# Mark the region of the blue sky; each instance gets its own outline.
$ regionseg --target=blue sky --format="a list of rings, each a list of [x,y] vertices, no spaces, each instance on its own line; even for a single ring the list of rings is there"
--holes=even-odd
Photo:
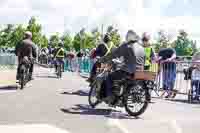
[[[176,35],[179,29],[185,29],[190,35],[190,37],[200,42],[200,33],[199,29],[200,19],[200,8],[198,8],[200,1],[198,0],[14,0],[0,0],[0,24],[14,23],[21,24],[27,23],[28,19],[32,16],[37,16],[44,28],[42,31],[48,35],[50,35],[55,32],[64,32],[65,30],[69,30],[72,32],[77,32],[83,26],[89,30],[93,28],[102,24],[107,25],[112,24],[118,27],[123,36],[129,28],[134,29],[140,34],[145,31],[147,31],[151,33],[153,37],[155,36],[157,31],[161,29],[165,30],[169,35],[174,36]]]

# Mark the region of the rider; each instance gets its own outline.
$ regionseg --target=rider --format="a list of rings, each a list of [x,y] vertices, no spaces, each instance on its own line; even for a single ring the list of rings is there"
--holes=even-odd
[[[115,47],[113,42],[111,41],[111,37],[108,33],[104,36],[103,41],[103,42],[99,44],[97,48],[96,47],[95,55],[98,57],[102,57],[107,55],[111,52],[114,47]],[[90,76],[87,81],[90,81],[88,82],[92,81],[93,77],[96,75],[96,71],[97,67],[101,64],[98,62],[96,62],[93,66],[91,71]]]
[[[152,62],[152,59],[156,57],[155,56],[153,49],[150,45],[149,39],[150,41],[150,35],[149,34],[145,32],[144,34],[143,32],[142,40],[145,51],[145,64],[144,68],[145,70],[149,70],[151,66]]]
[[[34,66],[33,61],[31,61],[32,58],[36,58],[37,57],[36,46],[34,43],[33,41],[32,43],[32,33],[30,31],[26,31],[25,34],[24,40],[17,44],[15,49],[15,53],[17,57],[18,55],[18,62],[17,75],[16,77],[18,81],[19,79],[19,71],[21,63],[25,56],[29,57],[31,65],[30,63],[29,75],[30,74],[29,76],[30,80],[33,80],[32,75]]]
[[[64,59],[66,56],[66,52],[64,48],[64,45],[62,41],[60,41],[58,45],[58,47],[56,50],[55,48],[54,57],[56,59],[55,68],[56,73],[57,71],[57,66],[58,66],[57,62],[61,63],[63,68],[62,69],[64,72]]]
[[[107,77],[105,83],[106,90],[106,94],[107,96],[105,100],[109,101],[112,105],[116,96],[112,95],[112,87],[113,81],[120,80],[127,77],[129,75],[135,76],[134,75],[134,74],[136,71],[137,70],[142,71],[144,68],[144,64],[145,54],[144,49],[138,41],[139,41],[139,37],[133,30],[129,30],[127,33],[126,38],[126,42],[113,51],[107,56],[101,58],[99,62],[104,63],[115,58],[119,58],[122,61],[120,69],[110,73]]]

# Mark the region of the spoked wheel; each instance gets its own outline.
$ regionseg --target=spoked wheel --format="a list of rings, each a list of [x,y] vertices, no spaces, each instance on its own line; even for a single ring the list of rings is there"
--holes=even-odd
[[[89,103],[89,105],[93,108],[95,108],[100,102],[97,97],[97,93],[96,90],[97,86],[96,83],[93,83],[91,86],[89,93],[88,99]]]
[[[136,117],[144,113],[148,106],[149,95],[149,91],[147,89],[143,88],[143,85],[139,84],[138,83],[137,85],[130,87],[128,92],[127,93],[125,98],[124,99],[125,110],[126,110],[129,115]]]

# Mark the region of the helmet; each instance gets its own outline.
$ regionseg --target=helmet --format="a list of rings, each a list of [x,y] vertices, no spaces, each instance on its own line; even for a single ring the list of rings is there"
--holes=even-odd
[[[139,36],[136,34],[137,33],[132,30],[129,30],[126,35],[126,40],[127,42],[134,41],[138,41],[139,40]]]
[[[30,31],[26,31],[25,33],[25,37],[28,38],[32,38],[32,33]]]
[[[150,34],[146,32],[144,32],[142,36],[142,41],[149,41],[150,39]]]
[[[58,46],[60,47],[64,47],[64,45],[62,41],[59,41]]]
[[[108,34],[106,34],[103,39],[104,42],[107,43],[110,41],[111,41],[111,36]]]

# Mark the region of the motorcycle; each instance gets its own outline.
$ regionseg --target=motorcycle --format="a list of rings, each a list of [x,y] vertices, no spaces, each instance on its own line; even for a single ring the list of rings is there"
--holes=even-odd
[[[105,82],[104,82],[106,78],[110,72],[115,71],[120,63],[119,61],[114,59],[111,63],[103,64],[101,64],[101,68],[98,69],[99,71],[90,84],[90,88],[88,100],[91,107],[94,108],[99,104],[103,102],[107,104],[112,107],[124,107],[127,113],[131,116],[137,117],[138,116],[144,113],[148,106],[150,97],[149,89],[153,89],[153,80],[155,77],[155,75],[149,72],[142,71],[140,72],[136,72],[134,77],[130,76],[126,78],[119,81],[114,81],[112,91],[113,91],[114,103],[111,104],[110,101],[105,98],[106,97],[105,90]],[[140,105],[139,109],[134,109]]]

